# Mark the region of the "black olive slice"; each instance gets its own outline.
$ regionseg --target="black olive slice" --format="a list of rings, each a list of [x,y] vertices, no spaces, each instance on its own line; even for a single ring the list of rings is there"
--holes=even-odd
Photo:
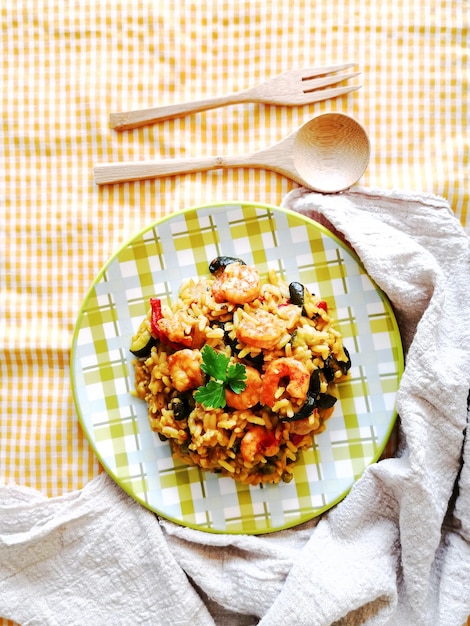
[[[224,269],[228,265],[234,263],[238,263],[242,265],[246,265],[246,263],[241,259],[233,257],[227,256],[220,256],[215,258],[210,262],[209,266],[209,270],[211,274],[213,274],[219,271]]]

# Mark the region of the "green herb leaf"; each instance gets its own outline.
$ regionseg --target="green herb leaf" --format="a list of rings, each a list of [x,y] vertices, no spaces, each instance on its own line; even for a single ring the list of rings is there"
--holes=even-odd
[[[239,393],[245,389],[246,385],[245,381],[247,377],[246,373],[246,369],[244,365],[239,363],[230,364],[227,369],[227,384],[235,393]]]
[[[195,400],[203,405],[207,408],[222,408],[226,405],[225,392],[225,388],[223,384],[214,380],[210,380],[205,387],[203,386],[199,387],[194,396]]]
[[[230,363],[230,359],[222,353],[217,353],[211,346],[205,345],[201,352],[202,358],[201,369],[211,378],[205,387],[200,385],[194,396],[195,400],[203,405],[207,408],[222,408],[226,406],[225,391],[228,387],[235,393],[239,393],[245,389],[246,385],[246,369],[244,365],[240,363]]]
[[[201,366],[202,370],[217,381],[224,382],[226,378],[227,367],[229,363],[229,358],[222,353],[217,353],[210,345],[206,345],[201,352],[203,359]]]

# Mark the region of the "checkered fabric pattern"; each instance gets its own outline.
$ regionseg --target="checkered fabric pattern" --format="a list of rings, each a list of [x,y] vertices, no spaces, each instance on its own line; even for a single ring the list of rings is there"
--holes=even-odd
[[[157,218],[189,206],[230,199],[249,200],[277,205],[296,184],[280,175],[262,170],[240,169],[179,176],[131,184],[96,187],[91,172],[95,163],[160,157],[247,154],[277,142],[319,111],[342,111],[358,119],[368,131],[372,148],[371,162],[361,182],[365,186],[423,191],[446,196],[460,222],[469,230],[468,81],[469,2],[420,0],[374,1],[245,0],[160,2],[149,0],[18,0],[1,0],[1,80],[0,343],[0,479],[30,485],[51,496],[81,487],[101,470],[80,429],[71,398],[69,359],[73,326],[85,294],[100,268],[124,241]],[[232,106],[121,133],[109,129],[109,113],[229,93],[250,86],[291,68],[345,63],[356,62],[362,89],[338,99],[301,107],[288,108],[252,104]]]

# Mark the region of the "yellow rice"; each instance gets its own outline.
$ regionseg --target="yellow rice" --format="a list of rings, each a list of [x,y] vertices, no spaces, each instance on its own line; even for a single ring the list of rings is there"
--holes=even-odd
[[[285,389],[288,381],[280,380],[273,407],[259,405],[242,410],[230,408],[208,408],[192,400],[185,418],[176,420],[172,400],[182,395],[175,389],[170,371],[168,357],[177,351],[178,346],[158,342],[147,357],[135,359],[135,394],[147,403],[150,426],[161,438],[168,441],[174,458],[186,464],[199,466],[204,470],[220,473],[244,484],[275,483],[291,480],[294,469],[302,450],[311,446],[314,436],[326,428],[325,422],[332,413],[332,408],[319,408],[306,420],[291,420],[306,399],[291,398]],[[341,368],[330,371],[330,381],[324,376],[327,359],[334,356],[333,363],[345,363],[349,358],[343,347],[341,335],[334,325],[334,321],[319,298],[306,290],[303,306],[292,307],[288,284],[271,270],[262,286],[260,295],[252,301],[241,305],[228,302],[216,302],[211,291],[214,277],[186,281],[182,286],[177,299],[172,306],[163,306],[163,317],[178,324],[185,338],[190,337],[199,351],[206,344],[240,362],[251,364],[256,357],[263,359],[260,369],[262,377],[270,362],[286,357],[301,362],[311,375],[317,369],[320,374],[321,393],[334,395],[334,386],[348,374]],[[237,329],[244,316],[252,319],[258,310],[267,311],[281,321],[281,327],[285,329],[274,346],[269,349],[263,349],[244,344],[237,337]],[[240,451],[245,436],[253,428],[260,428],[276,440],[278,449],[275,454],[267,455],[263,447],[247,460]],[[142,323],[148,327],[151,312]],[[192,399],[195,389],[189,393]]]

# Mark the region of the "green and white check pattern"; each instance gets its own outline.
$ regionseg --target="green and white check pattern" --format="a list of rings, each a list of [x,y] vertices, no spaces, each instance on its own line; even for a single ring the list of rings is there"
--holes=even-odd
[[[300,215],[274,207],[252,204],[217,204],[188,210],[159,221],[126,245],[109,261],[92,286],[85,300],[75,329],[72,357],[72,375],[74,396],[82,427],[101,463],[121,487],[146,507],[178,523],[210,532],[264,533],[296,525],[321,513],[343,498],[367,466],[379,459],[396,419],[395,398],[403,368],[403,356],[399,332],[390,304],[369,278],[357,258],[336,238],[323,227]],[[291,483],[257,488],[239,485],[232,480],[177,463],[172,459],[169,448],[148,426],[146,404],[132,396],[133,382],[132,354],[128,351],[131,338],[147,311],[149,297],[156,296],[169,301],[176,298],[182,280],[207,274],[209,260],[221,254],[240,257],[257,267],[263,278],[272,267],[289,281],[298,280],[328,301],[353,362],[350,379],[338,387],[340,397],[325,432],[317,437],[313,448],[304,453]]]

